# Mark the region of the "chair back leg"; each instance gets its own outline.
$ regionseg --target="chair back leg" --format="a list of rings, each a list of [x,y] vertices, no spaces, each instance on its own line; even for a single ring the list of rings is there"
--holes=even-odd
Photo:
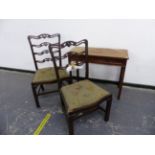
[[[45,89],[43,85],[40,86],[43,92]]]

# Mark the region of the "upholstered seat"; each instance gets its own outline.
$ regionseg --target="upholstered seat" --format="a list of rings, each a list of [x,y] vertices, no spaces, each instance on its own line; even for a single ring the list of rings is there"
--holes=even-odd
[[[65,86],[61,88],[61,93],[63,97],[65,102],[64,101],[67,111],[67,113],[75,112],[82,109],[89,108],[89,107],[97,105],[98,101],[99,102],[106,97],[110,95],[110,93],[105,90],[102,88],[101,88],[89,80],[85,80],[69,85]]]
[[[45,68],[37,70],[35,74],[32,82],[33,84],[44,83],[49,83],[57,81],[57,79],[54,68],[50,67],[46,68]],[[60,80],[61,79],[69,78],[69,76],[65,70],[61,69],[59,71]]]

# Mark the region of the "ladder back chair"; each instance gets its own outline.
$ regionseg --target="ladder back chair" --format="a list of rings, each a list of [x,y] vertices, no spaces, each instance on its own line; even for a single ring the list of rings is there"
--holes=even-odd
[[[33,78],[31,85],[32,87],[32,91],[34,96],[35,102],[37,107],[40,107],[39,101],[39,97],[40,95],[44,95],[49,93],[58,92],[58,90],[49,90],[45,89],[45,85],[51,84],[53,83],[57,83],[57,79],[53,65],[51,55],[48,48],[49,44],[51,44],[59,47],[60,45],[60,34],[58,33],[50,35],[51,34],[41,34],[37,36],[31,35],[28,36],[28,42],[29,42],[33,58],[36,71]],[[66,71],[62,69],[63,70],[59,70],[60,79],[63,80],[69,80],[69,76],[67,72]],[[58,54],[58,57],[61,57],[61,49],[58,50],[54,52]],[[59,64],[57,65],[61,66],[62,64],[61,59],[59,59]],[[40,66],[44,64],[47,64],[42,67]]]
[[[83,52],[78,53],[74,53],[75,55],[78,54],[78,58],[81,54],[81,58],[79,63],[79,58],[76,62],[76,65],[80,65],[84,64],[85,74],[85,79],[65,86],[62,86],[60,82],[60,77],[58,73],[59,66],[58,68],[56,61],[60,60],[59,59],[55,57],[54,49],[60,49],[56,46],[50,45],[49,48],[53,61],[57,78],[60,95],[61,100],[63,109],[65,114],[68,125],[69,130],[69,134],[74,134],[73,123],[76,119],[86,114],[96,110],[99,109],[105,112],[105,116],[104,117],[105,121],[109,121],[110,112],[112,101],[112,94],[95,84],[89,80],[89,73],[88,52],[88,41],[85,39],[78,42],[71,41],[67,41],[61,44],[61,48],[61,50],[65,48],[66,47],[72,47],[84,45],[85,49]],[[106,101],[106,105],[105,109],[100,106],[104,101]],[[64,56],[65,57],[69,56],[70,52]]]

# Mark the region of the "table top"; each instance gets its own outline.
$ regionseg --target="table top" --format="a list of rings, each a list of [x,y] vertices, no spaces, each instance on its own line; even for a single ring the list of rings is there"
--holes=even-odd
[[[114,58],[122,59],[126,59],[130,58],[128,56],[128,51],[125,49],[119,49],[103,48],[99,48],[89,47],[88,50],[88,55],[91,56],[101,57]],[[71,48],[71,52],[75,52],[78,53],[83,51],[84,49],[84,47],[76,47],[72,49]]]

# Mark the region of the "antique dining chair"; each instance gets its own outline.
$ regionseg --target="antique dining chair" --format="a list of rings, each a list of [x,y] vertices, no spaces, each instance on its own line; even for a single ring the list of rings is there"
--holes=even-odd
[[[57,65],[56,61],[59,61],[59,58],[56,58],[55,55],[54,51],[55,49],[59,49],[60,51],[60,48],[57,46],[50,45],[49,48],[53,61],[55,69],[57,79],[58,83],[58,87],[60,92],[60,96],[64,112],[65,113],[68,124],[69,130],[69,134],[74,134],[73,125],[74,120],[88,113],[96,110],[99,109],[105,112],[105,118],[104,116],[105,121],[109,121],[110,112],[112,101],[112,94],[95,84],[89,80],[89,73],[88,52],[88,41],[84,39],[78,42],[71,41],[67,41],[61,44],[61,51],[63,54],[63,49],[66,47],[71,47],[82,46],[82,44],[85,48],[85,50],[79,53],[74,53],[79,59],[76,60],[74,65],[84,65],[83,69],[85,70],[85,79],[68,85],[64,86],[61,85],[60,80],[59,71],[58,73],[59,68]],[[102,104],[105,100],[106,102],[106,107],[104,108],[101,107],[101,102]],[[64,54],[66,55],[61,57],[64,57],[68,56],[71,54],[68,52],[68,54]]]
[[[45,86],[49,84],[56,83],[57,83],[57,79],[53,65],[51,55],[49,52],[48,47],[50,43],[59,47],[60,45],[60,34],[56,33],[58,34],[51,34],[53,35],[47,34],[41,34],[37,36],[29,35],[28,38],[35,66],[36,71],[33,78],[31,85],[32,87],[32,91],[34,96],[35,102],[37,107],[40,107],[39,101],[39,97],[40,95],[44,95],[49,93],[58,92],[58,90],[49,90],[45,89]],[[59,71],[60,79],[63,80],[68,80],[70,79],[68,74],[64,69],[60,69]],[[58,57],[61,57],[61,49],[58,50],[54,52],[57,53]],[[59,59],[58,67],[62,65],[61,59]]]

